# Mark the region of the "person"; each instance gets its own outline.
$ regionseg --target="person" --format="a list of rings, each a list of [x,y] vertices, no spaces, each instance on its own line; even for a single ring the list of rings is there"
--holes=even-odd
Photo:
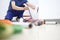
[[[23,17],[23,14],[25,10],[29,10],[29,6],[30,7],[33,9],[35,9],[35,6],[30,3],[26,0],[10,0],[10,3],[8,8],[7,15],[6,14],[5,19],[12,21],[13,17],[18,17],[16,19],[18,22],[20,18]],[[25,3],[27,6],[27,7],[24,5]]]

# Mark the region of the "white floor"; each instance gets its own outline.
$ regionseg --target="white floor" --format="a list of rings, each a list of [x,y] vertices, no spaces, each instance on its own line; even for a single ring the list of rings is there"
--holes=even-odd
[[[55,24],[57,25],[45,25],[39,26],[35,26],[31,29],[23,29],[23,32],[20,34],[15,35],[8,39],[9,40],[60,40],[60,24]]]

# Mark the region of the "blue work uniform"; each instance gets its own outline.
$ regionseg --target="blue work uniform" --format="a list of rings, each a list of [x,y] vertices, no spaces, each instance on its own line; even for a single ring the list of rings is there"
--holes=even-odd
[[[23,16],[24,10],[16,10],[12,9],[11,1],[12,2],[13,1],[15,1],[16,6],[21,7],[25,7],[25,5],[22,5],[28,1],[26,0],[10,0],[10,3],[8,8],[7,15],[6,14],[5,19],[12,20],[13,17],[18,16],[16,17],[21,18]]]

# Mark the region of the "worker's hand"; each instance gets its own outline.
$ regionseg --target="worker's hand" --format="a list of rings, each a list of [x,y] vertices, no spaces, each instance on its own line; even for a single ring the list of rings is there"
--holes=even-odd
[[[33,10],[37,10],[38,12],[39,8],[40,7],[35,7],[37,6],[33,7]]]
[[[32,9],[35,10],[36,8],[37,7],[33,6]]]
[[[24,7],[24,10],[29,10],[29,8],[28,7]]]

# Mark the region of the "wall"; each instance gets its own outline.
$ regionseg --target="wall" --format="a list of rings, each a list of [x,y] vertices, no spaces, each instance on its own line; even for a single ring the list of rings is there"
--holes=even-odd
[[[39,6],[40,8],[39,13],[39,17],[43,19],[60,19],[60,0],[39,0]]]
[[[4,19],[5,16],[8,8],[9,2],[9,0],[0,0],[0,19]]]

